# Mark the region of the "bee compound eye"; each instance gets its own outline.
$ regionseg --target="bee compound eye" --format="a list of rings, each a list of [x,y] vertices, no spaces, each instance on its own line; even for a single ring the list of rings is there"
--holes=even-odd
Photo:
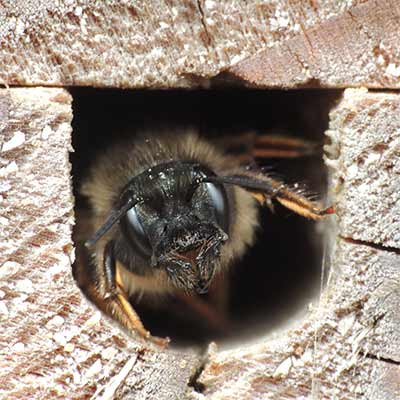
[[[229,215],[227,195],[225,189],[222,185],[217,185],[213,183],[207,182],[209,183],[205,183],[205,186],[212,205],[215,211],[215,214],[219,225],[227,234],[229,227]]]
[[[152,255],[152,250],[148,236],[146,233],[136,206],[128,210],[126,214],[122,220],[122,225],[123,231],[131,243],[133,247],[143,255],[148,257]]]

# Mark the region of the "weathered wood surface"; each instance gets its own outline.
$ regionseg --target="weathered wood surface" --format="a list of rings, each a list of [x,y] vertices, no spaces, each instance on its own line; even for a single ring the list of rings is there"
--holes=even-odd
[[[213,78],[226,71],[230,76],[251,86],[272,87],[296,87],[300,86],[331,87],[363,86],[385,88],[400,88],[400,30],[399,0],[325,0],[320,2],[293,0],[287,1],[186,0],[94,1],[68,0],[57,2],[50,0],[35,1],[18,0],[3,2],[0,11],[0,83],[11,85],[43,85],[60,86],[73,85],[134,88],[143,87],[193,87],[210,85]]]
[[[327,285],[319,301],[306,319],[276,338],[265,338],[256,344],[218,352],[213,350],[199,380],[204,386],[203,396],[212,399],[292,399],[305,398],[328,399],[398,399],[400,391],[400,258],[398,233],[400,229],[399,215],[400,159],[400,121],[398,117],[400,94],[368,92],[364,90],[346,90],[342,100],[332,112],[329,133],[332,143],[327,149],[327,163],[331,167],[332,183],[332,200],[337,201],[338,213],[336,220],[327,227],[330,237],[326,274],[328,274]]]
[[[299,34],[275,46],[268,48],[228,69],[228,77],[238,79],[248,86],[262,88],[279,87],[289,88],[296,87],[330,87],[334,88],[345,87],[400,88],[400,49],[398,45],[400,38],[400,1],[379,1],[368,1],[361,5],[349,8],[340,14],[309,28],[303,27]]]
[[[342,236],[373,243],[388,247],[400,248],[400,203],[399,199],[400,175],[400,99],[399,93],[368,93],[364,90],[353,91],[349,90],[345,94],[339,111],[332,113],[330,129],[327,133],[334,143],[329,149],[331,154],[328,159],[328,165],[332,166],[337,172],[332,183],[336,187],[338,200],[339,231]]]
[[[305,320],[286,332],[237,349],[210,352],[209,359],[197,383],[205,386],[202,394],[187,386],[199,363],[199,357],[190,352],[158,351],[131,340],[97,312],[82,298],[71,277],[72,242],[70,237],[73,220],[68,155],[70,145],[71,99],[63,89],[3,89],[0,94],[1,161],[0,268],[0,311],[2,323],[0,338],[0,396],[7,398],[86,398],[97,392],[99,398],[112,398],[116,394],[122,398],[159,399],[191,398],[232,399],[292,399],[311,395],[320,399],[397,399],[400,389],[400,320],[399,243],[396,234],[399,230],[398,205],[400,123],[398,116],[400,94],[347,90],[342,100],[332,112],[329,134],[333,142],[328,148],[328,164],[332,169],[332,196],[338,200],[337,235],[332,237],[331,267],[326,291]]]
[[[158,399],[175,399],[184,397],[190,377],[197,369],[198,357],[191,351],[176,353],[171,350],[161,352],[135,342],[104,318],[84,299],[72,278],[71,264],[74,254],[71,232],[74,221],[69,158],[72,113],[71,98],[65,90],[55,89],[0,89],[0,322],[0,399],[75,399],[89,398],[97,391],[99,399],[110,399],[117,390],[126,390],[123,398]]]

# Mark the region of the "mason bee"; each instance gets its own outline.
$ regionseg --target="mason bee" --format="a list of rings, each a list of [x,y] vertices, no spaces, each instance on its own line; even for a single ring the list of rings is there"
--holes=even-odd
[[[171,293],[203,294],[208,291],[213,281],[236,262],[255,241],[255,231],[258,225],[258,207],[264,204],[272,208],[274,201],[307,218],[318,219],[333,212],[333,208],[322,209],[280,181],[272,178],[257,169],[247,169],[242,164],[255,156],[271,155],[271,148],[278,142],[277,154],[290,157],[299,153],[305,153],[311,148],[301,141],[251,136],[245,138],[246,157],[228,154],[218,144],[207,141],[191,131],[179,135],[171,133],[147,133],[111,147],[97,158],[82,186],[81,192],[89,199],[91,232],[85,244],[94,258],[89,265],[79,267],[75,272],[78,284],[95,305],[131,332],[161,345],[167,344],[168,339],[153,337],[144,326],[129,301],[131,295],[140,293],[161,295]],[[221,144],[226,148],[235,147],[235,140]]]

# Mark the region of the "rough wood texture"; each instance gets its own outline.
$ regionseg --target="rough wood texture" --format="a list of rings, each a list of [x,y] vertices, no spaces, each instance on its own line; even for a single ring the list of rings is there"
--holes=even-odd
[[[275,338],[265,338],[256,344],[218,352],[213,349],[209,352],[209,360],[199,379],[204,386],[204,398],[221,399],[293,399],[304,398],[331,399],[398,399],[400,391],[400,321],[398,312],[400,305],[400,287],[399,268],[400,264],[399,239],[392,234],[399,231],[399,158],[400,126],[397,112],[400,95],[391,93],[369,93],[365,90],[347,90],[342,100],[332,112],[329,135],[333,142],[328,149],[329,159],[328,164],[332,168],[333,192],[339,211],[337,216],[338,234],[332,234],[327,284],[319,302],[304,321]],[[358,237],[359,232],[365,232],[361,241]],[[379,199],[376,184],[381,186]],[[192,399],[201,398],[199,394],[194,394]],[[385,241],[377,240],[382,235]],[[360,187],[364,182],[367,188]]]
[[[331,122],[330,129],[327,133],[334,143],[329,148],[330,155],[327,163],[338,171],[332,183],[336,188],[339,201],[337,211],[339,218],[339,231],[342,236],[390,247],[400,248],[400,203],[399,199],[400,177],[400,96],[396,93],[368,93],[364,90],[347,90],[340,108],[331,114]]]
[[[400,41],[400,1],[385,1],[369,1],[356,7],[352,7],[342,14],[324,21],[319,25],[304,29],[296,36],[283,42],[279,45],[266,49],[228,69],[228,75],[233,78],[242,80],[247,86],[268,88],[273,87],[313,87],[317,86],[338,88],[363,86],[377,88],[400,88],[400,49],[398,45]]]
[[[268,87],[327,86],[341,86],[400,87],[399,18],[399,0],[364,1],[360,0],[288,1],[185,0],[95,1],[67,0],[63,2],[23,0],[9,0],[4,2],[0,14],[0,66],[0,83],[11,85],[84,85],[116,87],[190,87],[210,85],[210,79],[228,70],[235,79],[244,80],[248,85]],[[248,56],[250,59],[231,67]]]
[[[82,298],[71,277],[72,242],[70,237],[73,220],[68,155],[70,143],[71,99],[63,89],[3,89],[0,93],[0,127],[2,132],[0,147],[0,200],[2,204],[0,215],[0,317],[3,323],[0,338],[0,396],[9,399],[32,398],[87,398],[110,399],[116,396],[126,399],[254,399],[294,399],[311,396],[320,399],[398,399],[400,391],[400,323],[398,311],[400,306],[399,245],[398,196],[395,189],[399,187],[399,94],[348,90],[332,113],[329,134],[333,142],[328,148],[328,163],[332,169],[332,188],[338,203],[337,236],[332,238],[331,263],[326,290],[307,318],[287,331],[235,349],[217,351],[211,347],[208,361],[195,387],[205,387],[201,394],[187,385],[199,365],[199,357],[192,352],[159,351],[132,340],[99,314]]]
[[[162,352],[136,343],[105,319],[86,302],[73,281],[70,264],[74,257],[71,230],[74,220],[68,154],[70,149],[71,98],[65,90],[33,88],[0,90],[0,202],[0,317],[1,321],[0,344],[0,397],[10,399],[43,399],[90,398],[96,391],[100,399],[110,399],[117,390],[125,390],[123,398],[157,399],[174,399],[183,397],[190,377],[197,367],[197,356],[191,351],[176,353],[171,350]]]

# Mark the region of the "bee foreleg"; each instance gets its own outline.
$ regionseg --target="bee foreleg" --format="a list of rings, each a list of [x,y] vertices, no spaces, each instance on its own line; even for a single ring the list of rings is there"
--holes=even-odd
[[[283,186],[280,191],[275,197],[277,201],[285,207],[304,217],[315,220],[319,220],[327,215],[334,214],[335,212],[335,207],[331,206],[326,208],[322,208],[317,205],[313,202],[309,200],[304,196],[291,190],[285,186]]]
[[[327,215],[335,213],[334,206],[323,209],[300,193],[281,182],[277,180],[273,179],[266,175],[246,171],[241,174],[230,175],[226,176],[207,177],[205,181],[228,184],[239,186],[249,191],[256,200],[263,204],[267,204],[271,209],[273,200],[277,201],[285,207],[304,217],[316,220],[320,219]]]
[[[272,200],[277,201],[285,207],[306,218],[317,220],[335,212],[335,210],[333,206],[327,208],[323,208],[308,199],[303,195],[297,192],[286,185],[269,177],[254,178],[254,183],[258,183],[265,180],[267,190],[263,191],[255,191],[250,193],[261,203],[265,203],[273,212],[273,205]]]
[[[253,158],[295,158],[307,156],[318,153],[322,148],[321,144],[290,136],[271,134],[267,134],[263,135],[259,135],[255,136],[252,151]]]
[[[149,340],[164,347],[170,340],[152,336],[144,327],[138,315],[129,302],[128,297],[123,287],[119,272],[116,263],[114,252],[114,241],[109,241],[105,246],[101,273],[104,278],[102,284],[97,287],[104,300],[106,312],[130,331],[136,333],[141,337]]]

